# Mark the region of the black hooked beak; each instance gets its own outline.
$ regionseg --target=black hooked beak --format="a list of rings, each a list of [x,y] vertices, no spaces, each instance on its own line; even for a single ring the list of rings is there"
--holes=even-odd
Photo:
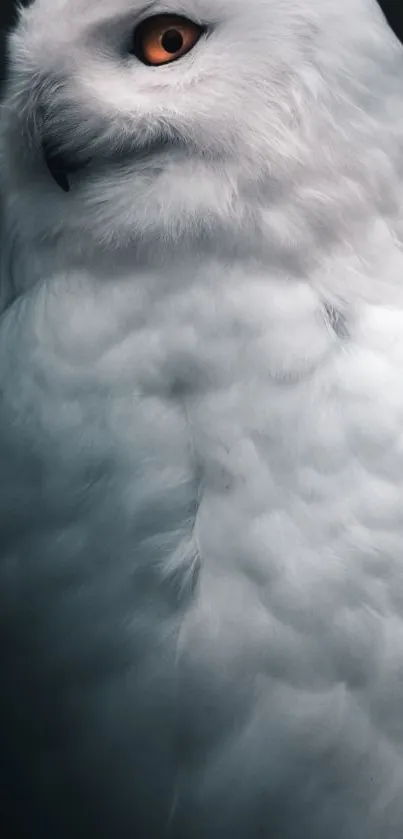
[[[42,149],[45,162],[49,172],[56,183],[66,194],[70,189],[69,176],[83,168],[88,161],[84,162],[75,160],[66,152],[58,151],[50,141],[44,139],[42,142]]]
[[[70,190],[69,176],[83,169],[89,165],[94,163],[94,158],[74,157],[72,153],[67,150],[61,149],[53,139],[45,137],[42,140],[42,150],[47,169],[58,186],[66,193]],[[162,152],[167,148],[170,148],[175,144],[171,138],[160,138],[155,141],[137,150],[137,156],[146,157]],[[131,147],[127,149],[117,149],[106,157],[102,159],[111,163],[123,163],[127,158],[131,160],[136,152]]]

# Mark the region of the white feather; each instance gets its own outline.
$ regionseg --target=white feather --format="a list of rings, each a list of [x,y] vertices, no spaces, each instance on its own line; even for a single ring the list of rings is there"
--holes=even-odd
[[[41,816],[30,813],[32,832],[46,816],[57,839],[134,839],[401,839],[403,828],[403,241],[402,230],[403,52],[372,0],[166,0],[149,11],[136,0],[38,0],[22,13],[11,43],[11,75],[3,105],[1,143],[3,204],[0,345],[0,656],[3,702],[0,732],[27,783]],[[139,18],[152,12],[175,12],[207,25],[207,34],[186,57],[160,69],[144,66],[126,51],[128,39]],[[45,137],[73,158],[90,163],[70,176],[70,193],[57,188],[45,165],[41,146]]]

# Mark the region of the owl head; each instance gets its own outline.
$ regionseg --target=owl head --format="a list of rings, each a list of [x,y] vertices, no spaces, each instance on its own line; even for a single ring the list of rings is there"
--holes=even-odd
[[[269,227],[279,227],[278,206],[293,205],[295,189],[327,172],[331,177],[350,160],[363,160],[359,137],[374,135],[374,117],[385,98],[379,81],[381,64],[386,78],[401,59],[400,46],[388,29],[374,0],[200,0],[37,0],[20,10],[19,22],[9,42],[10,74],[2,109],[0,148],[0,173],[8,242],[20,238],[68,257],[88,259],[94,251],[141,247],[154,251],[188,247],[195,239],[224,248],[258,248],[267,239]]]

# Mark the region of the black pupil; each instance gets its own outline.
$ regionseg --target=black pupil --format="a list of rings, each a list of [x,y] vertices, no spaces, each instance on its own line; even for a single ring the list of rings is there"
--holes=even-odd
[[[166,52],[173,54],[177,52],[182,48],[183,44],[183,38],[179,30],[175,29],[168,29],[164,34],[161,39],[161,45]]]

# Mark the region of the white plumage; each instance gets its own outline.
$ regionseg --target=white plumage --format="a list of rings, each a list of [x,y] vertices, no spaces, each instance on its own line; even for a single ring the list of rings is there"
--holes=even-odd
[[[3,105],[1,143],[2,193],[0,363],[0,594],[1,736],[31,796],[30,836],[78,839],[402,839],[403,818],[403,52],[373,0],[168,0],[146,6],[139,0],[34,0],[11,39],[11,75]],[[200,27],[201,37],[185,55],[161,67],[147,65],[130,50],[133,33],[144,19],[164,13],[181,15]]]

